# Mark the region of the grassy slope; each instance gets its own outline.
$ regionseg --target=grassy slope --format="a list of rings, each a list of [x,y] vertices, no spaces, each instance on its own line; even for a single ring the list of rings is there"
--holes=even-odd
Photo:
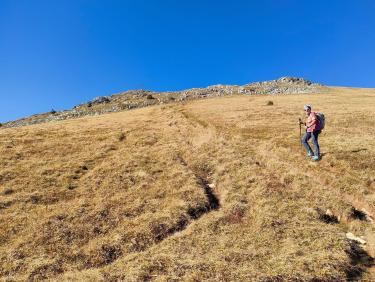
[[[338,281],[354,278],[371,281],[373,271],[365,257],[374,255],[375,238],[374,227],[370,222],[349,216],[353,207],[375,215],[375,120],[374,116],[375,90],[336,88],[324,94],[276,96],[243,96],[203,100],[180,104],[154,107],[88,118],[0,131],[0,278],[7,280],[31,280],[48,279],[72,281],[79,280],[171,281],[182,279],[186,281],[275,281],[316,279]],[[299,130],[296,121],[302,114],[301,107],[308,102],[327,115],[327,128],[320,137],[323,160],[318,164],[308,162],[298,142]],[[350,246],[344,235],[348,231],[365,237],[368,243],[359,260],[355,245]],[[328,209],[341,221],[337,224],[328,224],[320,219],[318,209],[324,212]],[[275,106],[265,106],[271,98]]]

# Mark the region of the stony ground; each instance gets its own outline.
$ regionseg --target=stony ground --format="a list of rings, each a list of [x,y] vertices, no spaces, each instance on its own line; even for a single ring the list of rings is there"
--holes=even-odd
[[[301,95],[253,96],[234,96],[164,105],[67,121],[0,130],[0,279],[6,281],[230,281],[374,281],[373,261],[375,241],[373,218],[375,214],[375,123],[373,111],[375,104],[375,90],[331,88],[327,92]],[[323,157],[320,163],[309,162],[300,146],[298,120],[303,114],[302,107],[307,102],[326,114],[327,126],[320,138]]]
[[[168,104],[177,102],[218,97],[222,96],[268,94],[272,95],[277,94],[297,94],[312,93],[318,91],[324,91],[324,87],[318,84],[314,84],[307,80],[300,78],[284,77],[277,80],[266,81],[253,83],[241,86],[233,85],[215,85],[204,88],[197,88],[173,92],[156,92],[141,90],[132,90],[108,96],[95,97],[92,101],[75,106],[73,109],[58,112],[51,110],[50,112],[39,114],[2,124],[2,127],[15,127],[76,118],[87,116],[95,116],[112,112],[117,112],[156,105]]]

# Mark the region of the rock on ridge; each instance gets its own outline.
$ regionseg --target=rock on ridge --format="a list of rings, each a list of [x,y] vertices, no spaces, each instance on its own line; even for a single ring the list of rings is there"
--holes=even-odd
[[[324,86],[302,78],[292,77],[282,77],[275,80],[256,82],[240,86],[238,85],[212,85],[205,88],[194,88],[180,91],[162,92],[156,92],[144,90],[131,90],[114,94],[110,96],[99,96],[88,102],[75,106],[70,110],[61,111],[57,112],[53,111],[35,115],[17,120],[3,123],[0,129],[10,127],[16,127],[42,123],[47,122],[77,118],[85,116],[94,116],[112,112],[116,112],[160,104],[190,100],[215,97],[237,95],[256,95],[293,94],[312,93],[322,91]]]

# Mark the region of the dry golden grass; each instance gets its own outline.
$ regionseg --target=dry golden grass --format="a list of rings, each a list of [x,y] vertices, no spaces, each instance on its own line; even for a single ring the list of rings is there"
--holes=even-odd
[[[372,257],[375,253],[375,232],[369,217],[375,214],[375,91],[370,89],[331,88],[327,93],[304,95],[270,96],[243,96],[203,100],[67,121],[19,128],[1,129],[0,137],[0,279],[7,281],[36,281],[46,279],[55,281],[320,281],[373,280]],[[306,102],[326,114],[327,127],[319,138],[324,159],[318,163],[310,163],[300,146],[297,119],[303,115],[301,108]],[[345,238],[346,232],[365,237],[367,243],[362,249]],[[364,209],[368,216],[360,216]],[[270,99],[274,105],[266,105]]]

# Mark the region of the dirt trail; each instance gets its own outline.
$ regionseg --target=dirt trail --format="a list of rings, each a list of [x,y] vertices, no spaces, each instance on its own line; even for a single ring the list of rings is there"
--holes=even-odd
[[[352,210],[359,206],[368,208],[366,209],[373,211],[364,200],[350,194],[344,192],[338,187],[329,184],[342,175],[344,168],[338,164],[337,168],[333,167],[323,161],[318,164],[312,163],[302,157],[300,152],[293,151],[288,148],[282,148],[281,152],[278,146],[272,141],[260,141],[256,138],[252,138],[247,134],[243,134],[242,130],[237,130],[235,125],[232,127],[227,127],[222,124],[214,122],[210,122],[208,117],[199,116],[185,107],[179,110],[183,117],[187,119],[194,127],[199,126],[203,127],[207,130],[215,131],[217,135],[228,136],[232,139],[236,136],[240,137],[248,141],[250,146],[254,147],[254,158],[276,165],[275,170],[281,172],[295,169],[295,164],[287,162],[289,158],[294,155],[294,158],[298,158],[300,161],[299,173],[302,177],[306,177],[311,180],[310,187],[317,185],[325,187],[335,194],[337,198],[343,197]],[[351,242],[351,248],[347,255],[351,258],[353,267],[357,267],[352,271],[347,272],[350,279],[357,279],[362,276],[365,270],[368,274],[365,279],[375,279],[375,269],[374,258],[369,255],[368,251],[374,250],[374,246],[369,241],[365,249],[354,242]],[[315,165],[319,165],[328,172],[323,180],[321,178],[321,171],[310,167]],[[350,218],[344,216],[344,220],[342,229],[345,233],[350,227],[347,222]],[[370,225],[365,232],[374,232],[372,222],[367,220]],[[344,174],[356,176],[352,171],[344,170]],[[276,177],[282,178],[282,172]],[[373,218],[373,214],[366,214],[371,218]],[[337,218],[342,219],[343,213]],[[284,158],[287,154],[287,159]],[[358,181],[361,182],[360,178]]]

